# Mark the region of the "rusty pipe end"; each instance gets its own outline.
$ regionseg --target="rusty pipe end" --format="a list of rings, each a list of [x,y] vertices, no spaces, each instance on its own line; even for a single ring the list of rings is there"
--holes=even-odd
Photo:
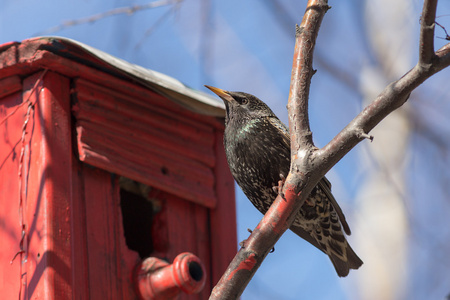
[[[203,288],[205,284],[206,278],[206,273],[205,268],[203,264],[199,258],[191,253],[186,252],[180,254],[174,259],[173,266],[173,274],[178,286],[185,292],[189,294],[199,293]]]
[[[138,265],[135,272],[134,278],[136,289],[141,299],[145,300],[166,299],[176,299],[181,292],[192,294],[200,292],[204,287],[206,279],[206,274],[204,266],[200,259],[191,253],[186,252],[178,255],[174,260],[173,264],[169,264],[163,260],[153,257],[147,258]]]

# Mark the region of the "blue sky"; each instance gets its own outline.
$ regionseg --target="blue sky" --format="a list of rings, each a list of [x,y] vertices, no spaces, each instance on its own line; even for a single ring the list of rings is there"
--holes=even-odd
[[[205,91],[204,83],[225,89],[252,93],[264,100],[283,121],[287,123],[286,106],[290,79],[294,41],[294,24],[300,22],[307,1],[236,1],[202,1],[186,0],[176,7],[168,6],[105,18],[96,22],[74,26],[56,32],[48,33],[49,29],[62,23],[120,7],[147,3],[151,1],[48,0],[44,1],[18,0],[2,0],[0,4],[0,44],[27,39],[41,33],[72,38],[131,62],[175,77],[193,88]],[[318,71],[312,80],[310,110],[311,125],[317,145],[322,147],[347,124],[361,109],[360,71],[363,66],[376,63],[376,57],[365,34],[367,25],[363,21],[364,1],[329,1],[332,8],[325,17],[318,40],[314,66]],[[449,237],[448,212],[448,189],[433,186],[436,182],[448,178],[448,155],[443,155],[444,160],[438,159],[442,153],[447,154],[448,149],[434,146],[425,135],[416,134],[411,141],[411,159],[408,176],[411,197],[410,208],[414,221],[411,226],[412,235],[420,238],[411,238],[411,256],[417,255],[422,263],[411,261],[412,269],[419,275],[411,275],[408,281],[405,299],[422,299],[433,290],[433,298],[440,299],[450,291],[450,282],[441,279],[450,273],[450,263],[447,259],[438,269],[427,270],[426,277],[420,276],[428,264],[434,268],[438,263],[429,258],[431,253],[437,253],[437,257],[445,257],[450,245],[443,237]],[[355,295],[357,272],[351,272],[347,279],[339,279],[327,257],[289,231],[277,243],[275,253],[270,254],[243,294],[243,299],[358,299]],[[438,136],[446,136],[450,127],[447,116],[449,107],[448,70],[427,81],[411,99],[419,99],[408,106],[414,112],[422,112],[421,128],[433,128]],[[333,184],[333,191],[347,216],[351,228],[357,213],[354,200],[364,175],[360,167],[360,147],[351,152],[331,170],[327,176]],[[247,228],[254,228],[262,217],[237,188],[238,237],[240,241],[248,237]],[[414,19],[411,38],[413,47],[417,47],[417,42],[421,2],[415,0],[411,2]],[[438,15],[450,14],[450,4],[441,0]],[[450,30],[450,16],[442,16],[438,21]],[[336,67],[340,72],[330,72],[326,64]],[[441,46],[446,42],[436,38],[437,45]],[[437,36],[444,36],[443,32],[437,28]],[[412,59],[409,68],[415,63]]]

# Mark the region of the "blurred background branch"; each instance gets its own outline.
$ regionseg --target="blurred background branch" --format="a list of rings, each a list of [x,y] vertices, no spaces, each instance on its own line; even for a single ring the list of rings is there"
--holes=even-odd
[[[67,28],[87,23],[93,23],[106,18],[113,16],[122,14],[131,15],[138,12],[159,7],[164,6],[181,3],[184,0],[160,0],[156,1],[153,1],[145,4],[128,6],[124,7],[120,7],[112,9],[89,16],[71,20],[64,21],[62,24],[46,29],[35,34],[35,36],[52,34],[63,30]]]

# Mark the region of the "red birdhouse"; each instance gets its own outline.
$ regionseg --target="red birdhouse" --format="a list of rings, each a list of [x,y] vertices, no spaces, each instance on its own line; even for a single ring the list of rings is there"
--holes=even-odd
[[[0,46],[0,287],[2,299],[181,299],[207,299],[211,290],[236,252],[236,231],[234,182],[229,172],[222,144],[224,110],[222,104],[205,94],[188,88],[172,78],[131,64],[72,40],[60,38],[36,38],[17,43],[10,43]]]

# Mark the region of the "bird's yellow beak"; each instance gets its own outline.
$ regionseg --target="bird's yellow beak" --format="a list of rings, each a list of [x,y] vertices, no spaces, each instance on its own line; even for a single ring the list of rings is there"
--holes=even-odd
[[[219,88],[214,87],[206,85],[204,86],[209,89],[217,95],[222,99],[227,101],[230,102],[234,99],[233,98],[229,93],[228,91],[223,90]]]

